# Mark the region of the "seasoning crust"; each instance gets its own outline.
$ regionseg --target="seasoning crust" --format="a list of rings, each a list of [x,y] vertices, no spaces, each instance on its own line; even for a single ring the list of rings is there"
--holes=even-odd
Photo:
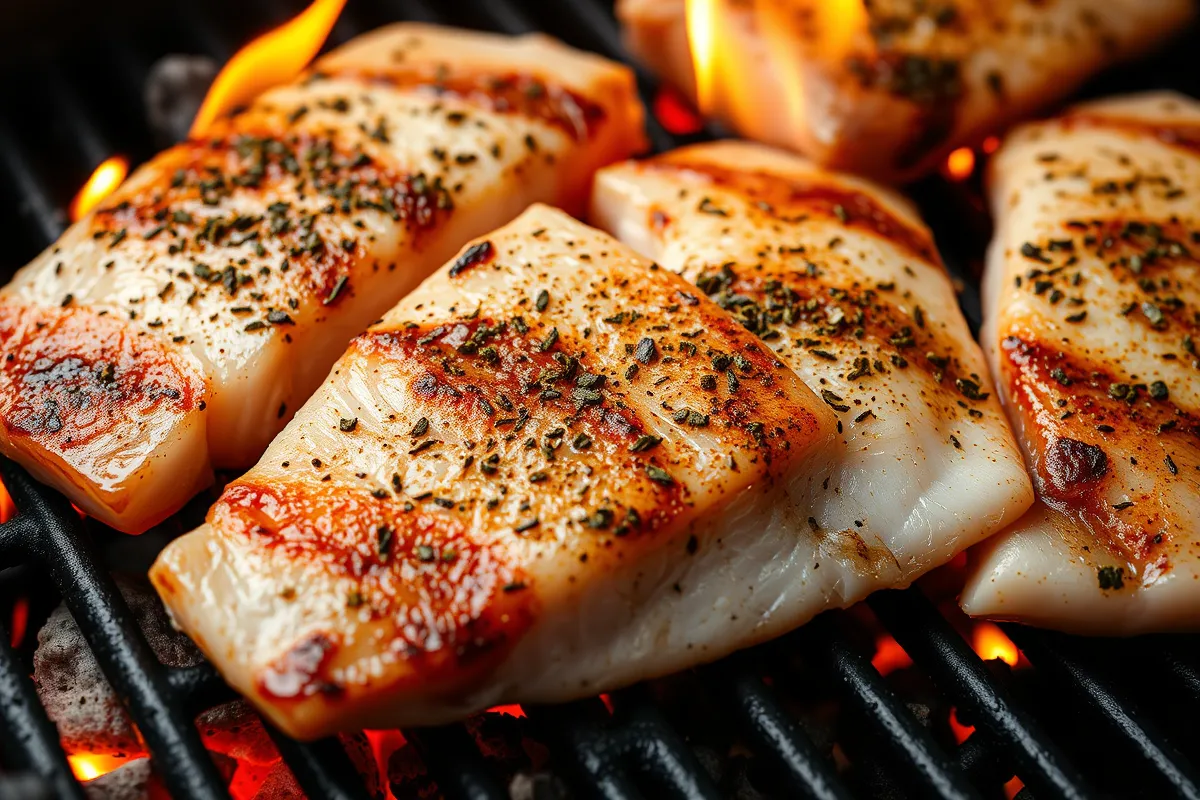
[[[1200,316],[1196,250],[1200,245],[1200,155],[1187,143],[1200,118],[1200,105],[1179,96],[1157,93],[1102,101],[1070,110],[1057,120],[1022,127],[1005,143],[991,172],[991,193],[1000,221],[989,258],[987,344],[1046,511],[1023,522],[984,553],[963,601],[970,612],[1035,619],[1054,628],[1129,633],[1196,625],[1190,598],[1198,575],[1197,500],[1200,495],[1200,419],[1195,342]],[[1038,588],[1046,574],[1060,575],[1058,592]],[[1001,557],[1024,566],[1020,574],[996,564]]]
[[[536,36],[516,39],[404,23],[365,35],[318,61],[313,70],[292,84],[272,89],[207,132],[158,155],[2,290],[6,304],[28,308],[78,307],[122,321],[112,335],[148,337],[167,350],[191,352],[208,387],[202,427],[208,435],[188,456],[205,467],[241,469],[253,462],[323,377],[346,343],[472,237],[504,223],[537,199],[576,205],[597,166],[634,153],[642,144],[641,109],[627,69]],[[90,473],[58,472],[54,483],[91,514],[123,530],[137,532],[180,507],[197,485],[186,480],[174,491],[166,480],[153,519],[109,508],[90,494]],[[129,477],[143,483],[162,458],[151,446]],[[19,454],[27,462],[43,457],[42,451]]]
[[[469,246],[351,345],[324,384],[251,472],[226,488],[204,527],[167,548],[151,574],[176,618],[240,689],[290,732],[309,737],[372,720],[438,720],[512,690],[513,675],[525,674],[529,692],[563,692],[534,681],[527,665],[569,618],[589,619],[580,592],[625,593],[624,583],[653,582],[661,567],[711,545],[721,529],[706,526],[728,506],[785,491],[798,465],[826,444],[835,424],[831,411],[755,337],[687,283],[556,210],[535,206],[518,220]],[[260,612],[249,598],[268,591],[272,634],[250,643],[243,633]],[[635,621],[628,611],[596,618],[592,637]],[[210,601],[211,587],[228,583],[220,609]],[[200,553],[223,552],[219,565],[206,564]],[[234,589],[236,572],[252,589]]]

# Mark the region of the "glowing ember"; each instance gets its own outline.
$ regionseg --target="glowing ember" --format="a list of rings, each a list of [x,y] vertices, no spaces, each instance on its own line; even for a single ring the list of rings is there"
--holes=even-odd
[[[957,719],[957,708],[951,707],[948,718],[949,726],[954,736],[956,743],[961,744],[975,731],[975,727],[964,725]]]
[[[974,171],[976,159],[974,151],[968,147],[961,147],[951,152],[947,158],[945,166],[945,172],[952,180],[963,181],[970,177]]]
[[[654,101],[654,115],[668,132],[675,135],[687,135],[696,133],[701,129],[703,122],[696,112],[689,106],[686,100],[673,90],[665,87],[657,92]]]
[[[89,754],[76,754],[67,756],[69,763],[76,778],[81,781],[89,781],[113,771],[128,761],[128,758],[112,756]]]
[[[1011,800],[1024,788],[1024,784],[1019,777],[1014,776],[1004,784],[1004,790],[1007,800]]]
[[[983,661],[998,659],[1003,661],[1010,666],[1015,667],[1019,661],[1020,653],[1016,645],[993,623],[982,621],[975,623],[971,638],[973,648]]]
[[[524,718],[526,715],[520,705],[514,704],[502,705],[490,708],[487,712],[506,715],[517,718]]]
[[[406,743],[406,739],[399,730],[364,730],[364,734],[369,742],[378,773],[383,778],[381,782],[385,790],[385,800],[396,800],[391,788],[390,783],[386,778],[389,774],[389,761],[393,753],[403,747]]]
[[[266,764],[258,765],[245,760],[238,763],[229,786],[229,792],[233,800],[252,800],[259,795],[259,791],[280,762],[276,761]]]
[[[128,173],[129,163],[123,156],[114,156],[107,159],[98,166],[71,202],[69,212],[71,221],[77,221],[84,216],[118,188]]]
[[[981,147],[984,153],[989,154],[994,153],[999,147],[1001,142],[998,136],[988,136],[983,141]]]
[[[24,597],[19,597],[14,604],[10,632],[10,643],[13,648],[19,647],[24,640],[27,629],[29,613],[29,606],[28,599]]]
[[[316,56],[340,14],[346,0],[315,0],[306,10],[285,24],[253,40],[236,53],[219,73],[199,110],[189,133],[191,137],[203,136],[221,115],[249,101],[269,88],[292,79]]]
[[[3,483],[4,482],[0,482],[0,523],[12,518],[15,513],[15,506]]]
[[[599,698],[605,706],[610,715],[614,713],[614,707],[611,698],[609,694],[604,693],[599,695]]]
[[[906,652],[892,636],[884,634],[879,637],[876,642],[876,651],[872,659],[872,664],[882,676],[886,676],[895,671],[912,665],[912,660]]]

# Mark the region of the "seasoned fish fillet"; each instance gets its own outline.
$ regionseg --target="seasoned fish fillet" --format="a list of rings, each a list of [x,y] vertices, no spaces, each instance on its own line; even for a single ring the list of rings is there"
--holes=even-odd
[[[322,59],[307,78],[266,93],[247,110],[219,123],[211,135],[173,147],[136,172],[124,186],[0,289],[0,449],[97,518],[126,532],[139,532],[172,513],[211,479],[212,467],[241,468],[251,464],[325,375],[348,341],[452,255],[464,242],[515,217],[533,200],[583,205],[595,168],[640,150],[642,113],[628,69],[536,36],[514,39],[408,24],[368,34]]]
[[[805,576],[788,568],[796,553],[811,549],[812,534],[792,499],[835,429],[831,410],[751,334],[687,283],[557,210],[539,206],[471,246],[352,343],[327,380],[246,476],[228,486],[202,527],[168,546],[150,574],[175,619],[237,688],[291,735],[308,738],[341,729],[439,723],[500,702],[556,702],[670,672],[780,633],[793,621],[775,610],[803,588]]]
[[[1052,121],[1024,126],[1010,136],[990,167],[990,194],[997,225],[987,264],[984,341],[1004,402],[1034,476],[1039,502],[1025,518],[976,552],[961,603],[970,614],[1011,619],[1071,631],[1114,635],[1200,627],[1200,359],[1196,350],[1200,329],[1200,103],[1173,94],[1155,93],[1085,104]]]
[[[711,42],[710,87],[700,94],[705,108],[746,137],[802,151],[822,165],[891,180],[911,178],[937,164],[952,148],[972,142],[1067,95],[1100,69],[1145,51],[1184,25],[1195,11],[1192,0],[944,0],[691,0],[693,29],[701,47]],[[631,49],[660,74],[695,97],[698,85],[689,52],[685,8],[689,0],[618,0],[617,7]]]
[[[860,180],[823,171],[802,159],[757,145],[724,142],[681,149],[644,162],[630,162],[603,169],[597,176],[592,211],[594,222],[670,270],[680,273],[760,336],[839,416],[836,446],[807,478],[801,507],[814,536],[793,548],[788,570],[795,577],[788,603],[808,616],[828,606],[847,606],[879,588],[902,586],[1017,519],[1033,501],[1031,484],[988,377],[982,353],[971,338],[929,232],[909,204],[895,194]]]

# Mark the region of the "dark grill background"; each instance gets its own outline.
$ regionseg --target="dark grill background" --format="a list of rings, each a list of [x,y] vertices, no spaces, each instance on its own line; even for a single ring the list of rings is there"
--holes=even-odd
[[[1003,797],[1002,785],[1016,772],[1032,797],[1200,797],[1199,761],[1200,647],[1193,636],[1083,640],[1015,626],[1004,627],[1033,666],[1013,672],[1000,662],[983,663],[925,593],[912,589],[879,593],[863,609],[828,613],[794,634],[720,663],[613,694],[611,713],[598,698],[552,708],[527,708],[528,719],[502,723],[501,737],[536,737],[550,750],[549,766],[576,797],[818,797]],[[202,53],[223,61],[244,41],[296,13],[303,4],[289,0],[217,0],[163,6],[116,2],[63,11],[55,2],[0,13],[0,276],[3,280],[61,232],[69,198],[101,160],[119,151],[138,164],[160,147],[146,125],[141,91],[151,64],[166,53]],[[0,472],[18,504],[19,516],[0,527],[0,620],[8,620],[15,597],[31,598],[30,634],[17,652],[0,636],[0,794],[17,790],[12,773],[39,775],[54,797],[82,798],[51,724],[38,703],[29,675],[34,633],[61,596],[78,622],[105,673],[134,718],[168,790],[177,798],[226,798],[226,789],[190,722],[196,713],[233,697],[211,666],[168,670],[157,663],[108,573],[103,557],[117,536],[76,515],[63,499],[40,487],[12,463],[0,462]],[[515,33],[541,29],[580,47],[625,60],[610,3],[603,0],[461,0],[350,0],[331,44],[395,19],[421,20]],[[987,231],[976,186],[954,186],[935,178],[911,188],[963,288],[962,306],[973,324],[978,324],[977,272]],[[453,798],[504,798],[512,767],[480,744],[478,724],[406,732],[442,793]],[[337,740],[300,745],[273,733],[281,753],[310,798],[364,798],[363,784]],[[1190,31],[1176,47],[1096,81],[1085,94],[1169,87],[1196,93]],[[885,679],[871,666],[872,632],[880,622],[912,656],[916,666]],[[200,498],[177,518],[144,537],[151,549],[194,522],[211,498]],[[976,731],[959,746],[950,735],[944,713],[951,703]],[[650,135],[658,150],[683,143],[652,120]],[[853,766],[839,771],[829,753],[835,740]],[[656,90],[651,76],[638,76],[648,106]]]

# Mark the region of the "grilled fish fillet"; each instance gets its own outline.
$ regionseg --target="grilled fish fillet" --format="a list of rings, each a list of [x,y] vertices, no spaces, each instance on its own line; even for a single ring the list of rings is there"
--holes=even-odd
[[[990,196],[998,226],[987,261],[985,343],[1002,396],[1035,478],[1039,501],[1029,515],[976,552],[961,603],[970,614],[1017,620],[1070,631],[1113,635],[1200,627],[1200,359],[1196,350],[1200,332],[1200,102],[1157,92],[1080,106],[1052,121],[1024,126],[1010,136],[990,167]]]
[[[1067,95],[1100,69],[1145,51],[1184,25],[1195,11],[1192,0],[946,0],[690,0],[693,31],[709,77],[699,94],[700,105],[748,138],[801,151],[823,165],[891,180],[908,179],[936,165],[952,148],[972,142]],[[617,7],[631,49],[657,72],[695,98],[699,92],[688,43],[686,0],[618,0]]]
[[[791,500],[835,429],[831,410],[735,320],[678,278],[559,211],[539,206],[471,246],[352,343],[329,377],[248,474],[228,486],[202,527],[167,546],[150,575],[175,619],[237,688],[291,735],[309,739],[335,730],[441,723],[500,702],[556,702],[683,668],[784,631],[793,620],[778,610],[804,591],[807,575],[790,567],[814,536]]]
[[[988,377],[983,355],[971,337],[931,237],[911,206],[896,194],[860,180],[823,171],[803,159],[757,145],[725,141],[681,149],[650,160],[611,166],[597,174],[592,210],[594,221],[629,245],[691,281],[763,339],[839,416],[835,449],[808,478],[802,506],[814,538],[793,550],[791,570],[802,576],[789,601],[809,615],[825,607],[849,605],[879,588],[902,586],[1017,519],[1033,501],[1031,483]]]
[[[137,171],[124,186],[0,289],[0,450],[67,495],[86,512],[123,531],[138,533],[178,509],[218,469],[251,465],[295,410],[316,388],[347,342],[472,238],[508,221],[539,199],[578,207],[585,202],[595,168],[640,150],[642,113],[628,69],[536,36],[513,39],[404,23],[364,36],[324,58],[307,78],[264,94],[248,110],[220,123],[210,136],[173,147]]]

